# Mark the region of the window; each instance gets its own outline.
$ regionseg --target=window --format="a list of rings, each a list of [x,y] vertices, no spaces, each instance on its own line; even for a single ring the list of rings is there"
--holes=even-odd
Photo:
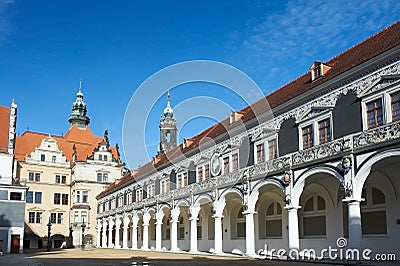
[[[326,235],[326,220],[325,211],[326,207],[325,205],[325,201],[322,197],[317,195],[313,195],[305,202],[303,210],[303,236],[308,237],[308,236],[313,237],[313,236],[318,237]]]
[[[57,216],[57,223],[59,224],[63,224],[63,214],[62,213],[58,213]]]
[[[35,192],[35,197],[34,202],[38,204],[40,204],[42,201],[42,192]]]
[[[167,178],[165,178],[160,181],[161,185],[161,194],[164,193],[169,192],[170,190],[170,181],[168,176]]]
[[[88,191],[84,191],[76,190],[75,193],[75,203],[87,203],[88,201]]]
[[[22,192],[10,192],[10,200],[13,200],[18,201],[22,200]]]
[[[26,202],[29,203],[33,203],[33,196],[34,198],[33,193],[32,191],[28,191],[26,194]]]
[[[127,195],[127,203],[128,205],[132,203],[132,192],[128,192]]]
[[[103,160],[105,161],[109,160],[108,159],[107,155],[103,155]]]
[[[178,189],[184,187],[188,185],[188,176],[187,172],[183,172],[183,173],[178,174],[177,181],[177,187]]]
[[[111,209],[115,209],[116,207],[116,200],[114,197],[111,201]]]
[[[88,191],[82,191],[82,203],[87,203],[88,201]]]
[[[51,213],[50,218],[50,222],[53,224],[63,224],[63,213]]]
[[[52,156],[52,163],[55,163],[56,161],[56,156]]]
[[[245,218],[243,212],[244,212],[243,207],[238,210],[236,222],[236,237],[238,238],[247,236],[246,235],[246,229]]]
[[[103,157],[100,153],[99,155],[99,160],[102,161],[103,159]]]
[[[56,175],[55,178],[55,183],[59,183],[60,185],[60,183],[65,184],[66,182],[66,176],[64,175]]]
[[[264,143],[259,143],[261,144],[256,145],[256,163],[259,163],[264,162]]]
[[[380,235],[386,235],[387,233],[386,201],[385,195],[380,189],[370,186],[368,183],[362,191],[362,197],[366,200],[361,203],[361,212],[362,234],[369,236]]]
[[[34,181],[39,182],[40,180],[40,173],[30,172],[29,171],[28,176],[29,181]]]
[[[396,92],[392,94],[391,95],[391,105],[392,117],[392,121],[396,121],[400,120],[400,92]]]
[[[59,193],[54,193],[54,204],[61,204],[61,194]]]
[[[124,205],[124,196],[122,195],[121,194],[118,198],[118,207],[120,207]]]
[[[276,159],[277,157],[277,143],[276,139],[273,139],[268,141],[268,159],[271,160]]]
[[[30,223],[42,223],[42,212],[29,212],[29,216],[28,221]]]
[[[147,196],[148,198],[156,196],[155,195],[155,185],[153,182],[152,184],[148,184],[147,189]]]
[[[45,154],[41,154],[41,161],[44,162],[45,160]]]
[[[331,131],[330,118],[328,118],[318,122],[318,131],[319,135],[318,140],[319,138],[319,144],[322,144],[327,143],[331,141]]]
[[[238,154],[236,153],[232,155],[232,171],[237,171],[239,167],[238,164]]]
[[[280,204],[278,202],[274,201],[267,207],[265,225],[266,225],[265,236],[265,237],[270,238],[278,238],[282,237],[282,208]]]
[[[205,164],[197,167],[197,182],[200,183],[204,181],[209,179],[210,173],[209,174],[210,169],[209,168],[209,164]]]
[[[42,192],[40,192],[28,191],[26,195],[26,202],[29,203],[41,203],[42,199]]]
[[[309,148],[313,146],[313,129],[312,125],[310,125],[303,128],[302,129],[302,141],[303,149],[305,149]]]
[[[108,173],[97,173],[97,181],[100,182],[108,182]]]
[[[199,182],[199,183],[203,181],[203,167],[201,166],[197,168],[197,182]]]
[[[87,222],[88,221],[87,216],[87,212],[85,211],[81,211],[81,222]]]
[[[35,217],[36,213],[34,212],[29,212],[29,216],[28,221],[30,223],[35,223]]]
[[[67,194],[62,194],[62,205],[68,205],[68,199],[69,195]]]
[[[371,101],[366,104],[367,118],[367,125],[368,129],[383,125],[383,115],[382,98],[380,98],[375,100]]]
[[[74,214],[74,222],[77,223],[79,222],[79,211],[76,211],[75,209]]]
[[[57,204],[68,205],[68,194],[54,193],[54,204]]]
[[[81,191],[75,191],[75,203],[79,203],[81,199]]]
[[[184,239],[185,237],[185,233],[184,220],[182,216],[180,216],[178,226],[178,239]]]
[[[209,164],[206,164],[204,167],[204,180],[208,180],[210,176],[210,173]]]
[[[143,191],[142,189],[138,189],[137,191],[136,189],[136,201],[138,202],[143,200]]]
[[[223,168],[224,172],[222,173],[226,174],[224,173],[229,173],[229,157],[225,157],[224,159],[223,157]]]

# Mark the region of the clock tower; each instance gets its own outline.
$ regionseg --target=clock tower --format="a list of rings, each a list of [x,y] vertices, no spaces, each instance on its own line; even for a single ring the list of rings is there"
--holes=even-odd
[[[177,146],[177,133],[176,120],[174,116],[173,110],[170,105],[170,94],[168,90],[167,103],[167,105],[164,111],[163,115],[161,115],[160,124],[159,126],[160,130],[160,142],[158,151],[158,155],[165,153],[171,150]]]

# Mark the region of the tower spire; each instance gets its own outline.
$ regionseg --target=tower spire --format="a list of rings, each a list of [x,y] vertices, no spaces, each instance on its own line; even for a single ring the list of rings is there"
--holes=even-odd
[[[68,119],[68,123],[69,121],[71,127],[76,124],[78,128],[83,129],[87,128],[86,127],[90,122],[90,118],[86,115],[87,111],[87,107],[83,99],[82,86],[82,80],[80,80],[79,85],[79,89],[72,107],[72,112]]]
[[[168,89],[167,100],[167,105],[165,109],[164,110],[164,115],[161,115],[160,124],[159,126],[160,130],[160,142],[158,151],[158,155],[167,152],[171,150],[177,146],[177,131],[176,122],[171,105],[170,101],[171,101],[170,91]]]

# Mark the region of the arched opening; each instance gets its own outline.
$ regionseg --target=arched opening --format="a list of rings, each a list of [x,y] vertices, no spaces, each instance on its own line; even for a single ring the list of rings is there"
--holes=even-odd
[[[399,212],[400,203],[397,195],[400,190],[400,181],[398,177],[400,170],[400,158],[397,151],[392,150],[376,154],[376,155],[365,161],[363,166],[359,170],[355,178],[356,182],[354,185],[356,193],[360,193],[363,200],[360,204],[361,222],[362,244],[362,248],[369,248],[375,252],[393,253],[400,257],[400,251],[396,248],[400,232],[399,223],[400,225]]]
[[[265,183],[259,189],[259,194],[255,209],[256,212],[255,219],[256,252],[262,249],[287,249],[287,228],[286,230],[287,222],[287,215],[283,208],[284,205],[282,188],[270,183]]]

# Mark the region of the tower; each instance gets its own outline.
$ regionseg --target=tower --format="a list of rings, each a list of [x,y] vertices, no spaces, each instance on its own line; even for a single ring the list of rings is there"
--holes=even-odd
[[[176,120],[173,113],[173,110],[170,105],[170,94],[168,90],[167,102],[167,106],[164,110],[164,114],[161,116],[159,128],[160,128],[160,145],[158,151],[158,155],[162,154],[171,150],[177,146],[177,133]]]
[[[69,121],[71,128],[75,123],[79,129],[85,129],[86,127],[90,122],[90,119],[87,115],[86,117],[87,109],[86,105],[83,99],[83,94],[81,91],[81,84],[82,82],[80,81],[79,91],[76,95],[76,99],[72,107],[72,112],[68,119],[68,123]]]

